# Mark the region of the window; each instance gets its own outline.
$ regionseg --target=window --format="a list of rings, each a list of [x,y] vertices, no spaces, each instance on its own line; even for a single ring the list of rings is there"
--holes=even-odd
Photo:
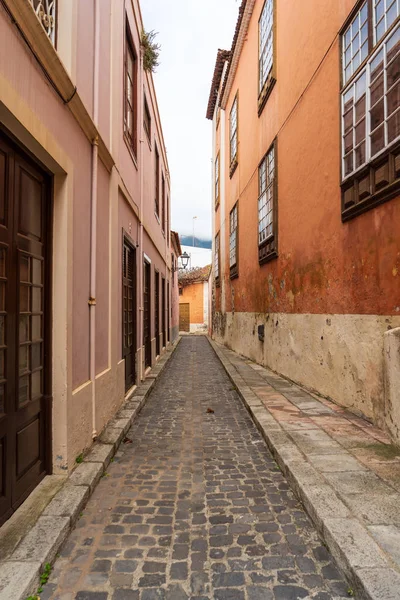
[[[160,159],[158,149],[156,143],[155,145],[155,213],[158,219],[160,218],[160,192],[159,188],[160,170]]]
[[[259,225],[258,229],[259,261],[261,264],[277,256],[277,245],[276,241],[277,235],[276,194],[276,177],[275,154],[275,147],[276,143],[274,143],[261,162],[258,169],[259,175],[258,221]]]
[[[161,225],[163,233],[165,233],[166,227],[166,214],[165,193],[165,178],[163,173],[162,176],[162,206]]]
[[[373,4],[374,12],[373,18],[374,28],[374,39],[375,43],[380,41],[384,35],[399,16],[400,12],[400,0],[374,0]]]
[[[230,213],[229,225],[230,233],[230,277],[233,278],[238,276],[238,203],[236,203]]]
[[[274,0],[265,0],[259,22],[259,111],[260,114],[270,93],[275,82],[273,75],[274,49]]]
[[[215,237],[215,243],[214,264],[214,273],[216,284],[217,285],[219,285],[220,279],[220,235],[218,232]]]
[[[400,136],[400,24],[394,25],[399,15],[400,0],[365,0],[346,26],[342,35],[342,45],[343,85],[341,101],[342,125],[342,218],[346,220],[395,195],[395,190],[400,189],[398,161],[399,152],[397,148]]]
[[[169,197],[167,194],[166,203],[166,221],[168,246],[170,245],[170,219],[169,212],[170,214],[169,205]]]
[[[237,166],[238,162],[237,158],[238,146],[238,95],[236,94],[231,110],[230,115],[230,176],[232,176]]]
[[[219,204],[220,186],[220,157],[219,152],[218,154],[215,161],[215,207],[217,208]]]
[[[151,117],[150,112],[146,98],[145,94],[144,96],[144,110],[143,123],[144,129],[148,138],[148,139],[150,143],[151,135]]]
[[[47,35],[51,41],[54,46],[56,45],[56,30],[57,8],[56,1],[46,0],[29,0],[39,20]]]
[[[129,145],[135,156],[137,152],[137,66],[137,57],[134,49],[130,32],[127,25],[126,35],[125,54],[125,91],[124,114],[124,133]]]

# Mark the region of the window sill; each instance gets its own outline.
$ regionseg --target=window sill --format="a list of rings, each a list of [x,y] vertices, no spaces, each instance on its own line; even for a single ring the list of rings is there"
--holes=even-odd
[[[130,143],[130,141],[126,134],[124,132],[124,140],[132,159],[136,170],[138,170],[138,165],[136,156],[134,151]]]
[[[260,117],[267,102],[267,101],[270,96],[276,82],[276,79],[270,74],[262,90],[259,95],[258,100],[258,116]]]
[[[383,203],[392,199],[400,194],[400,143],[370,163],[363,169],[355,174],[341,185],[342,195],[342,221],[345,222]]]
[[[234,266],[230,268],[230,279],[233,280],[239,277],[238,267],[239,266],[235,265]]]
[[[232,178],[234,173],[235,173],[236,169],[238,165],[238,162],[237,157],[235,157],[230,166],[229,177]]]
[[[275,237],[271,238],[258,247],[259,261],[260,266],[265,264],[278,257],[277,249],[276,246]]]

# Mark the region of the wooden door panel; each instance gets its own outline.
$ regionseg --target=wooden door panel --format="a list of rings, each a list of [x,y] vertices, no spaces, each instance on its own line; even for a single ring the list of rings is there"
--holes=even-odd
[[[125,391],[127,391],[135,384],[135,362],[136,340],[136,312],[135,292],[136,288],[135,283],[135,251],[129,243],[125,240],[123,250],[123,356],[125,360]]]
[[[0,469],[0,522],[6,518],[26,497],[46,474],[46,426],[51,395],[49,374],[50,356],[49,336],[50,326],[50,311],[47,285],[49,252],[48,245],[50,223],[49,218],[48,182],[45,175],[11,143],[0,132],[0,434],[1,446]]]
[[[179,305],[179,330],[185,332],[190,332],[190,304],[188,303],[182,303],[180,304]]]
[[[145,356],[145,368],[151,366],[151,265],[145,261],[144,266],[144,313],[143,317],[144,321],[143,334],[144,338],[143,340]]]

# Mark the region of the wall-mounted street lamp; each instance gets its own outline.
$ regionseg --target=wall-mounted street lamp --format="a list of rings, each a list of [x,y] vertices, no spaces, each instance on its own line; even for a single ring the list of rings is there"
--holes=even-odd
[[[179,257],[181,261],[181,267],[180,267],[177,262],[175,266],[172,270],[174,273],[180,269],[181,268],[186,269],[188,265],[190,258],[190,256],[186,251]]]
[[[181,262],[183,269],[186,269],[188,265],[190,259],[190,255],[185,251],[181,256]]]

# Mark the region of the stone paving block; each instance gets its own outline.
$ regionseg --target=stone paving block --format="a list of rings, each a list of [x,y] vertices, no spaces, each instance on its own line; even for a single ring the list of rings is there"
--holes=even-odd
[[[284,455],[279,457],[287,467],[287,472],[288,478],[291,483],[294,490],[300,495],[304,489],[313,486],[321,487],[326,486],[326,482],[322,475],[307,462],[303,460],[290,460],[290,453],[289,456],[289,461]],[[281,449],[280,452],[282,454]]]
[[[324,455],[320,456],[313,454],[309,456],[309,460],[314,467],[323,473],[334,472],[344,472],[363,471],[367,471],[367,468],[347,452],[330,455]]]
[[[342,497],[354,514],[358,515],[363,521],[369,525],[376,525],[391,524],[400,526],[400,494],[360,494],[347,494]]]
[[[293,440],[306,455],[311,454],[315,454],[319,455],[326,454],[339,454],[343,453],[343,448],[322,430],[305,430],[303,431],[292,431],[290,434]]]
[[[37,590],[37,583],[41,568],[41,561],[33,562],[8,562],[0,563],[0,600],[23,600]]]
[[[358,569],[356,572],[356,576],[358,580],[358,586],[362,595],[370,600],[399,600],[400,594],[400,573],[393,569],[387,568],[380,569],[378,568],[368,568],[366,569]]]
[[[381,525],[377,526],[369,526],[368,529],[374,538],[395,563],[396,563],[400,569],[400,528],[393,525]]]
[[[45,516],[41,516],[28,534],[13,553],[12,560],[17,562],[24,561],[35,562],[40,561],[42,568],[47,562],[51,563],[54,559],[61,545],[65,539],[70,529],[70,518],[66,517]]]
[[[44,511],[43,516],[54,516],[69,517],[72,525],[74,523],[89,497],[90,487],[82,485],[75,486],[67,483],[56,495]]]
[[[114,428],[109,426],[107,426],[104,430],[99,437],[99,441],[105,444],[109,444],[114,446],[114,448],[117,448],[121,442],[125,434],[122,429],[118,428]]]
[[[96,442],[91,449],[84,459],[84,462],[98,462],[103,463],[107,467],[109,463],[114,454],[114,446],[111,444],[105,444]]]
[[[344,519],[350,517],[350,511],[336,495],[331,486],[327,485],[316,485],[302,484],[299,486],[301,497],[308,513],[321,531],[324,524],[327,519]]]
[[[88,463],[83,462],[77,467],[70,477],[69,482],[73,485],[81,485],[88,486],[92,491],[99,481],[104,471],[103,463]]]
[[[359,569],[382,568],[387,567],[387,562],[382,551],[366,530],[356,519],[345,518],[343,519],[325,519],[323,526],[324,536],[333,554],[339,565],[349,577],[354,576],[355,571]]]
[[[326,473],[325,476],[335,489],[342,494],[363,494],[367,493],[372,494],[380,494],[384,496],[393,494],[394,490],[382,481],[378,476],[371,472],[367,471],[368,472]]]
[[[129,429],[131,425],[131,419],[129,418],[120,419],[122,418],[116,418],[114,419],[113,419],[109,422],[108,427],[115,429],[122,429],[124,434],[126,434]]]

